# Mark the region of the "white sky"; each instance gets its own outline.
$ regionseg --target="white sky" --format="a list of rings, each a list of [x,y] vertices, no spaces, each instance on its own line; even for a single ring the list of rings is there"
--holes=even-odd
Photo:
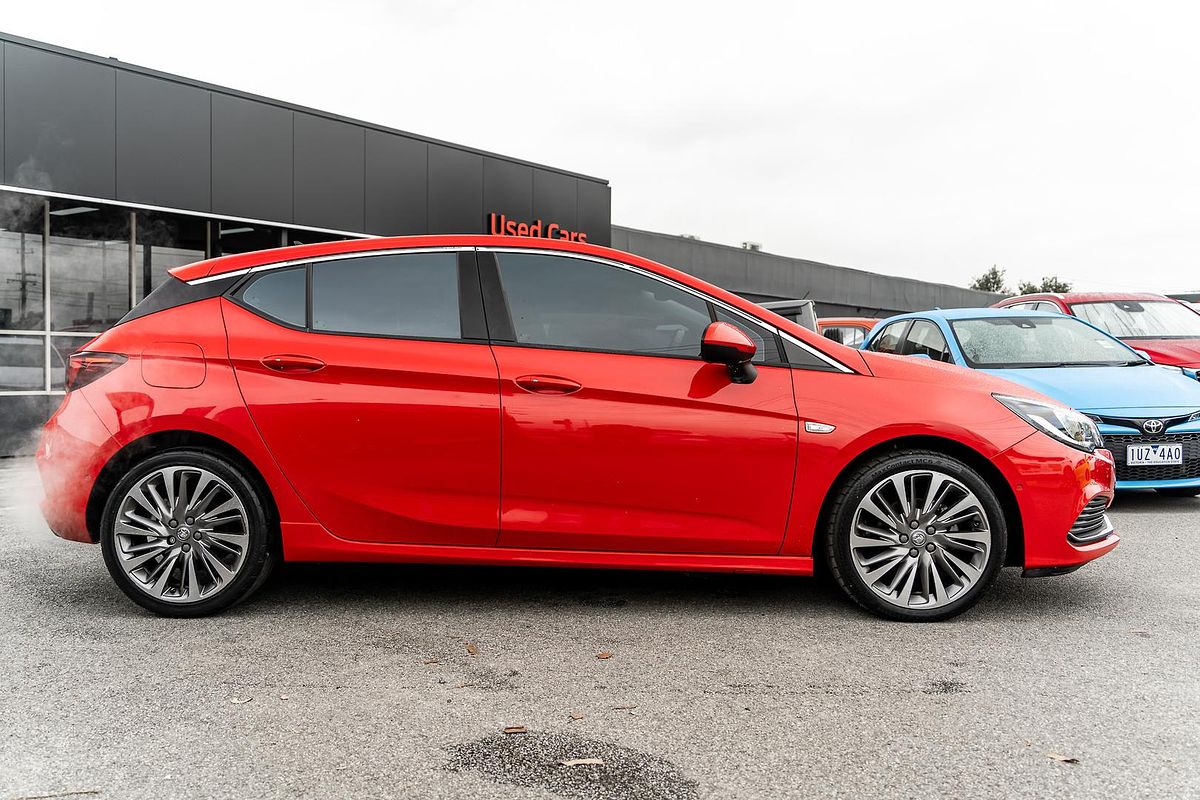
[[[1200,5],[1192,3],[1014,2],[655,3],[651,2],[438,3],[370,2],[57,2],[5,4],[0,27],[8,32],[607,179],[612,182],[614,223],[734,244],[752,239],[771,252],[962,285],[994,262],[1008,271],[1010,283],[1056,273],[1083,289],[1200,290]]]

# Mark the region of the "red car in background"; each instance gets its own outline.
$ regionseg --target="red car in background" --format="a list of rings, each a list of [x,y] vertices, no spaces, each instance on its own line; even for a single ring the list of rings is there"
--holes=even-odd
[[[1161,295],[1142,293],[1077,293],[1062,294],[1043,293],[1011,297],[997,303],[992,307],[1041,311],[1053,311],[1076,316],[1102,329],[1136,349],[1146,352],[1155,363],[1200,370],[1200,311],[1190,304]]]
[[[973,605],[1005,564],[1039,575],[1070,571],[1118,545],[1105,512],[1114,494],[1114,466],[1091,419],[1009,382],[945,365],[845,348],[720,288],[634,255],[586,244],[496,236],[434,236],[333,242],[230,256],[181,267],[119,323],[70,357],[64,402],[45,427],[36,457],[47,495],[42,508],[52,530],[63,538],[99,543],[111,577],[134,602],[165,616],[195,616],[218,611],[251,594],[278,560],[420,562],[730,571],[807,575],[822,561],[854,600],[881,615],[902,620],[942,620]]]
[[[874,318],[852,317],[831,317],[818,319],[817,324],[817,331],[827,338],[844,345],[857,348],[864,342],[867,336],[879,320]]]

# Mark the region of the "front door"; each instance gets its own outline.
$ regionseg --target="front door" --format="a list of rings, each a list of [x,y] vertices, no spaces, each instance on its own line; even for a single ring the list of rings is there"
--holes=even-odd
[[[437,252],[356,256],[264,273],[244,286],[223,306],[232,362],[251,416],[280,467],[319,521],[337,537],[362,541],[494,546],[498,533],[500,429],[496,365],[483,331],[473,253]]]
[[[569,256],[500,251],[495,255],[504,302],[497,302],[498,287],[489,288],[489,317],[501,386],[503,459],[500,544],[511,547],[685,553],[765,554],[778,552],[784,535],[795,473],[797,418],[788,368],[769,364],[780,359],[775,333],[736,317],[764,345],[756,382],[733,385],[724,366],[702,362],[699,357],[702,332],[718,314],[730,316],[700,297],[642,272]],[[495,267],[491,254],[481,254],[480,267],[486,274]]]

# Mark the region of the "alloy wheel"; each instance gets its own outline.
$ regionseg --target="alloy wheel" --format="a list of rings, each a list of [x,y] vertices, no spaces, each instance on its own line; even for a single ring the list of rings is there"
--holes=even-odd
[[[242,501],[228,483],[209,470],[190,466],[175,466],[157,469],[143,477],[128,490],[120,503],[114,525],[114,548],[121,569],[142,592],[161,601],[180,604],[193,603],[210,598],[228,586],[238,574],[245,561],[250,539],[247,512]]]
[[[944,606],[970,590],[984,574],[992,544],[992,532],[982,503],[973,491],[952,476],[932,469],[905,470],[879,481],[858,504],[854,514],[850,542],[851,558],[856,572],[872,592],[891,605],[914,609],[929,609]]]

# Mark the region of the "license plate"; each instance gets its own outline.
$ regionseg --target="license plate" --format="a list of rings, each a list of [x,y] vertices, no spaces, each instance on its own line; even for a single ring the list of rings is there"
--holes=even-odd
[[[1128,466],[1183,465],[1183,443],[1177,444],[1139,444],[1127,446],[1126,459]]]

